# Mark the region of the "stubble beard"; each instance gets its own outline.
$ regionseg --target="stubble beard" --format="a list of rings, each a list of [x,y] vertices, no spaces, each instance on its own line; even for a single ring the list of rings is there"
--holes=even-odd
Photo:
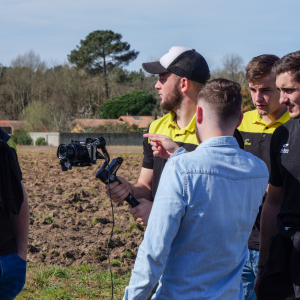
[[[175,86],[173,92],[171,93],[167,96],[165,98],[161,103],[160,106],[161,104],[162,109],[169,111],[173,111],[181,105],[182,101],[182,96],[177,86]]]
[[[292,115],[290,113],[290,117],[293,119],[300,119],[300,108],[297,104],[296,108],[297,106],[297,110],[294,114],[293,112]]]
[[[298,103],[292,102],[288,102],[290,103],[286,103],[287,107],[287,109],[292,120],[293,119],[299,119],[300,117],[300,105]],[[288,108],[288,105],[291,105],[292,103],[293,107],[296,111],[294,112],[290,112]]]

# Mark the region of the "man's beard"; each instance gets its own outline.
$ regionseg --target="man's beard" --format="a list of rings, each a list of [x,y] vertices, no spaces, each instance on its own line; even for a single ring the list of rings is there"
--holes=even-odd
[[[295,113],[289,114],[292,119],[299,119],[300,117],[300,105],[297,103],[292,103],[294,106],[297,110]],[[286,104],[286,105],[290,105],[291,103],[291,102],[287,103]],[[289,112],[289,109],[288,110]]]
[[[174,109],[179,107],[181,104],[182,100],[182,96],[177,86],[175,86],[173,92],[167,96],[165,98],[161,103],[160,106],[161,104],[162,109],[169,111],[174,111]]]
[[[199,133],[197,125],[195,123],[195,131],[198,143],[201,144],[200,134]]]

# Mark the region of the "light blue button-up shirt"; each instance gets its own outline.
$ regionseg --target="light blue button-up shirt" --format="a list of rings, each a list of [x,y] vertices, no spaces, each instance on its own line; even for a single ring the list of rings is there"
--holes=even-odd
[[[247,252],[247,242],[260,205],[268,183],[269,172],[264,162],[251,154],[240,149],[235,138],[224,136],[209,139],[200,144],[195,151],[188,153],[182,148],[175,152],[169,159],[164,168],[149,219],[144,238],[139,250],[129,285],[125,291],[124,299],[147,299],[155,285],[159,282],[156,294],[151,298],[161,300],[236,299],[240,300],[244,299],[241,275]]]

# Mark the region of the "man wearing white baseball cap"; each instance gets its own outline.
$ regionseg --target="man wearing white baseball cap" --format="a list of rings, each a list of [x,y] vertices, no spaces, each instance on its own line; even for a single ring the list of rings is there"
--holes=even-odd
[[[170,49],[168,53],[163,56],[160,60],[155,62],[143,63],[142,65],[145,71],[152,74],[161,74],[171,72],[181,77],[185,77],[189,80],[204,84],[210,77],[210,73],[209,68],[206,61],[202,55],[197,52],[193,49],[182,47],[175,46]]]
[[[171,111],[167,115],[151,123],[148,129],[148,133],[169,136],[179,146],[184,148],[189,152],[194,151],[199,144],[195,132],[195,115],[198,95],[202,87],[210,79],[210,70],[204,57],[193,49],[184,47],[174,46],[158,61],[141,64],[145,71],[152,74],[158,74],[159,78],[155,86],[161,99],[161,106],[164,110]],[[131,186],[124,178],[119,177],[123,184],[113,183],[110,185],[112,198],[114,202],[121,202],[131,192],[140,203],[138,206],[129,210],[133,217],[143,225],[147,225],[148,220],[161,175],[167,160],[163,158],[153,155],[152,147],[149,138],[144,138],[143,146],[144,148],[144,158],[140,176],[137,183]],[[236,129],[235,136],[239,144],[243,149],[243,138]],[[109,194],[108,189],[106,185],[107,194]]]

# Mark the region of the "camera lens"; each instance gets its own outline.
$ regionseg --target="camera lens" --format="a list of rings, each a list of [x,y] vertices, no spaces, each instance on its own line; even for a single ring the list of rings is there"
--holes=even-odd
[[[59,146],[57,153],[58,158],[61,159],[68,158],[72,158],[74,155],[74,148],[71,146],[62,144],[62,145]]]
[[[65,158],[67,154],[67,150],[65,146],[62,146],[60,149],[60,156],[63,158]]]

